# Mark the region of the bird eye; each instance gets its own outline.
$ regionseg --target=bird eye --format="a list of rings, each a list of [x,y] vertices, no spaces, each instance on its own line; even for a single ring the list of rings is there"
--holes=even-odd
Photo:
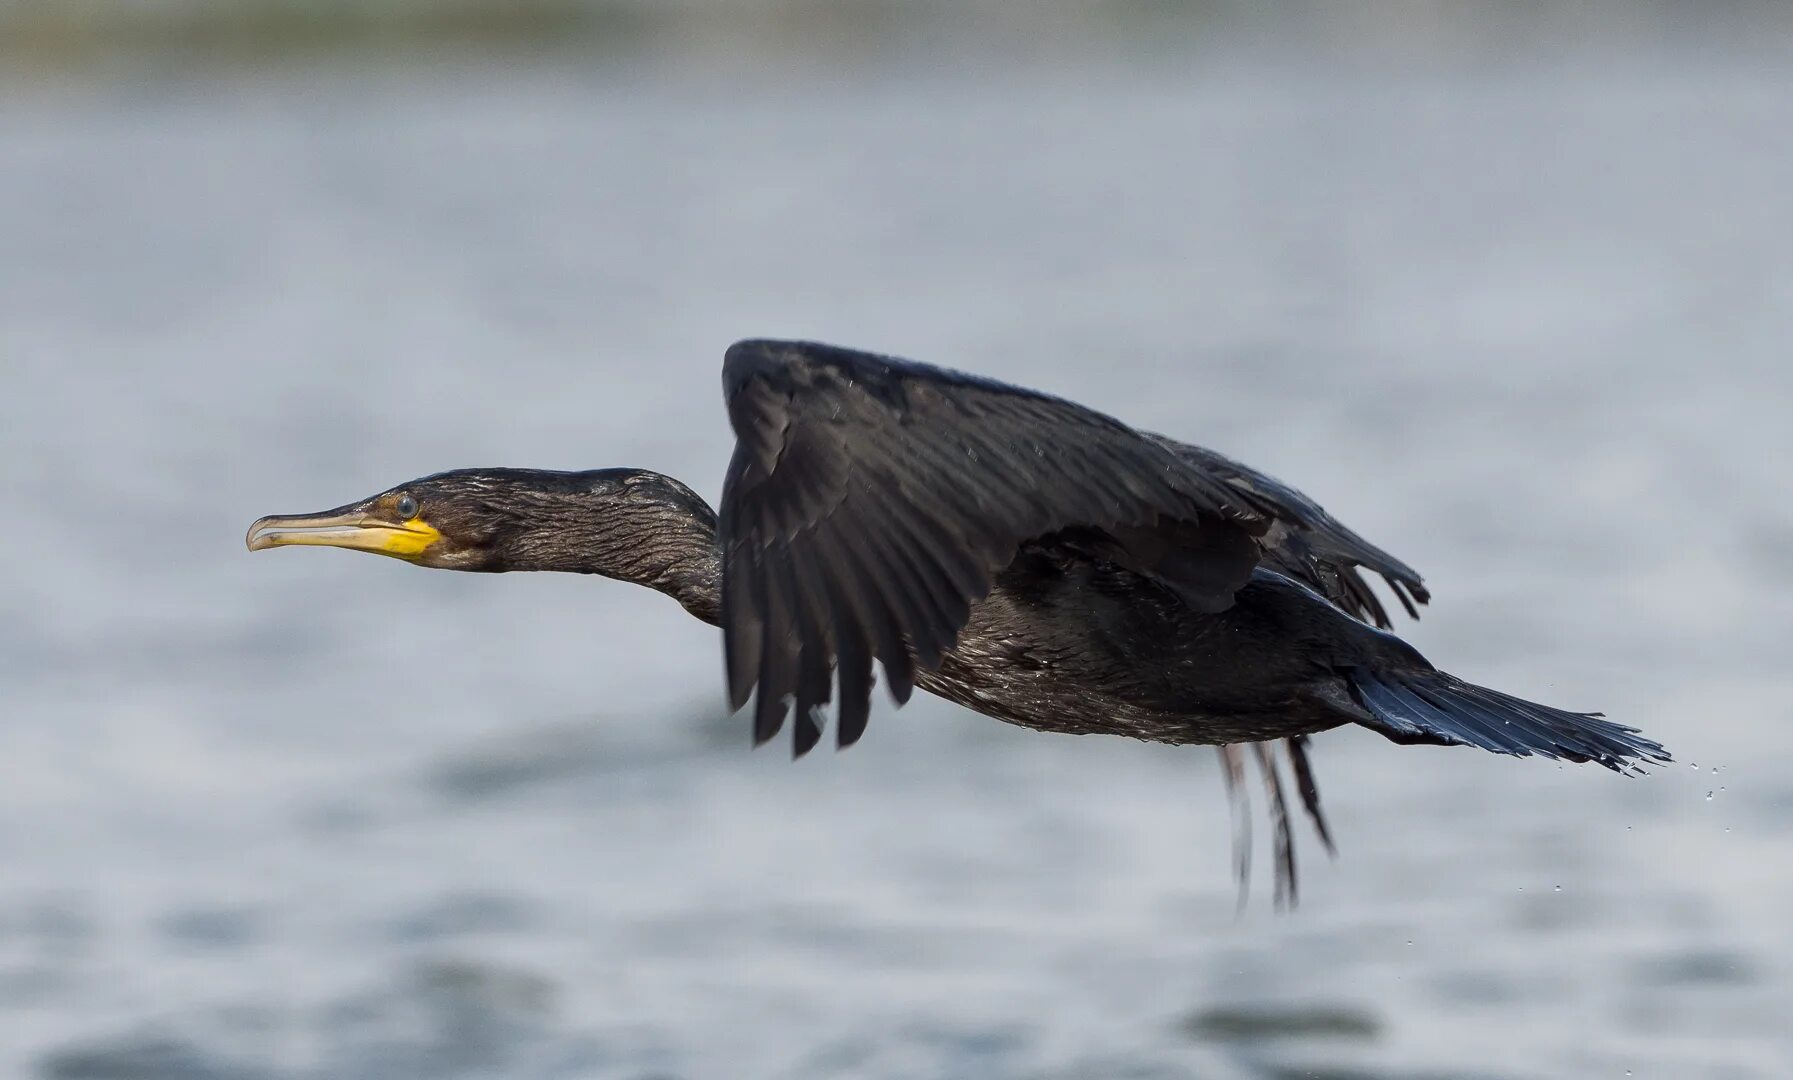
[[[401,519],[408,520],[415,517],[419,511],[418,501],[408,494],[400,497],[395,507],[396,512]]]

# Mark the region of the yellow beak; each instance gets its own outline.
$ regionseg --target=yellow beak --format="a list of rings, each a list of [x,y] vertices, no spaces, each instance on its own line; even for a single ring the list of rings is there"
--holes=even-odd
[[[399,523],[381,520],[363,511],[352,510],[305,516],[271,516],[260,518],[251,525],[246,536],[246,546],[252,551],[281,546],[324,546],[367,551],[415,562],[440,536],[439,531],[418,517]]]

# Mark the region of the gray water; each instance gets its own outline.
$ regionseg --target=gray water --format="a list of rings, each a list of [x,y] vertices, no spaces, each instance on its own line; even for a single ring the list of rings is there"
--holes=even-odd
[[[397,1080],[454,1077],[1493,1080],[1545,1077],[1784,1078],[1793,995],[1793,506],[1788,502],[1793,398],[1793,66],[1703,54],[1396,68],[1283,60],[931,68],[916,62],[730,83],[706,71],[566,65],[324,69],[8,89],[0,99],[0,686],[0,1075],[65,1080]],[[327,507],[438,468],[655,466],[715,495],[730,445],[716,380],[722,348],[746,335],[807,336],[896,352],[1036,385],[1242,457],[1297,484],[1427,574],[1438,599],[1407,635],[1444,667],[1503,689],[1641,725],[1679,758],[1648,779],[1331,732],[1315,748],[1341,858],[1307,844],[1301,909],[1274,915],[1263,880],[1238,912],[1212,752],[1020,732],[931,700],[877,714],[864,743],[794,764],[723,715],[716,634],[655,593],[601,580],[436,573],[343,552],[244,553],[250,518]]]

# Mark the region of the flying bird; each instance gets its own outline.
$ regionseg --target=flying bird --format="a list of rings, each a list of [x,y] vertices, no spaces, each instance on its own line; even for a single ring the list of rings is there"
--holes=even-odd
[[[1603,717],[1533,703],[1447,675],[1388,630],[1388,612],[1363,575],[1379,575],[1409,615],[1430,598],[1419,573],[1350,530],[1297,490],[1215,452],[1148,432],[1049,394],[892,357],[810,342],[745,340],[726,351],[722,388],[736,443],[717,512],[681,481],[649,470],[459,469],[414,480],[318,515],[261,517],[248,530],[249,549],[312,544],[368,551],[443,570],[584,572],[645,585],[671,596],[693,615],[722,629],[727,693],[737,711],[752,702],[752,740],[765,744],[789,724],[796,757],[819,744],[831,702],[837,746],[855,743],[867,727],[876,667],[898,706],[918,687],[987,716],[1036,730],[1218,746],[1239,824],[1247,746],[1262,768],[1275,833],[1278,901],[1293,902],[1296,870],[1277,747],[1288,757],[1295,789],[1328,849],[1332,847],[1306,751],[1310,735],[1352,723],[1402,744],[1468,745],[1503,754],[1592,762],[1623,773],[1671,760],[1661,745]],[[1235,832],[1235,862],[1243,887],[1250,844]]]

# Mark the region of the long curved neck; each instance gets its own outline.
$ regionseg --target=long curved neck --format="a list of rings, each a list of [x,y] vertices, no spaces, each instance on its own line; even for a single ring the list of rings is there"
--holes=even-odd
[[[555,500],[531,507],[529,529],[513,541],[501,569],[588,573],[644,585],[673,597],[692,615],[712,625],[720,625],[721,558],[717,543],[717,519],[712,507],[683,484],[660,474],[641,472],[623,495],[605,497],[601,505],[593,506],[591,494]]]
[[[716,517],[707,505],[701,504],[703,513],[673,517],[673,512],[645,523],[635,530],[618,530],[594,542],[594,550],[606,568],[595,571],[607,576],[647,586],[675,598],[690,614],[713,626],[720,626],[722,562],[717,542]]]

